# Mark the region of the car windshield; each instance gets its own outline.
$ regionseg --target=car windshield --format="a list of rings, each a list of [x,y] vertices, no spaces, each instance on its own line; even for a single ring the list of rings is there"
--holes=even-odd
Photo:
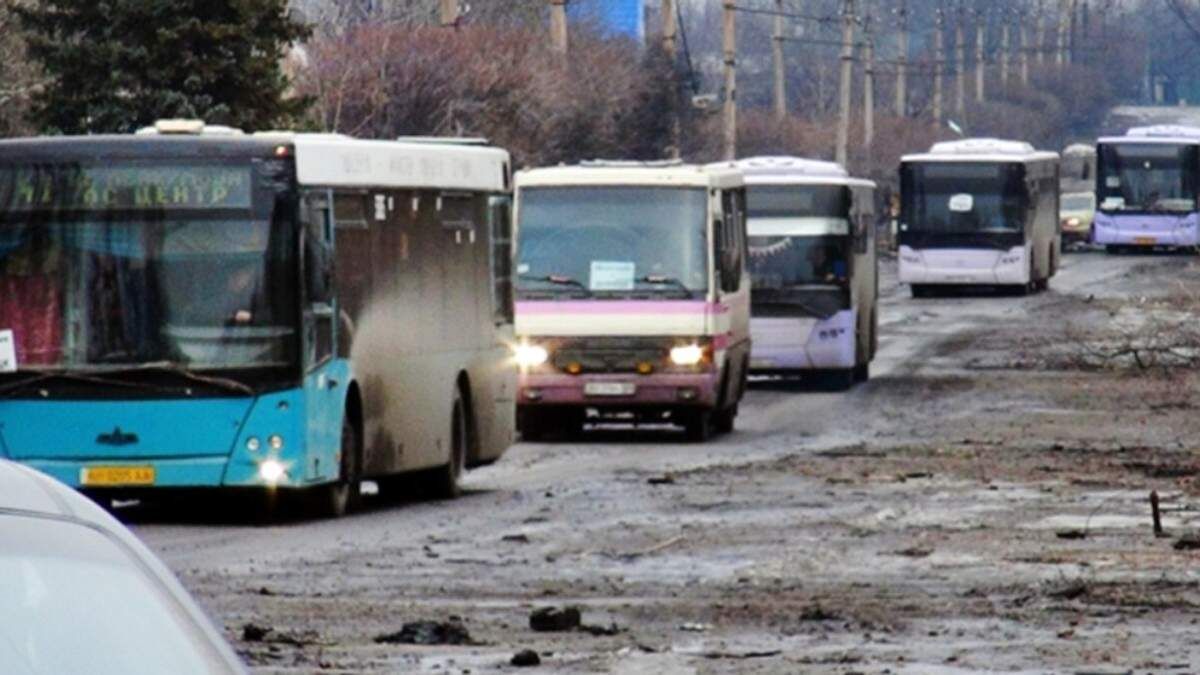
[[[1023,182],[1023,168],[1020,164],[1000,163],[929,163],[904,166],[903,186],[906,213],[901,226],[904,231],[930,233],[968,234],[1007,233],[1023,231],[1028,200]]]
[[[0,520],[0,608],[0,660],[7,675],[40,675],[52,673],[86,673],[90,675],[206,675],[234,672],[207,635],[163,585],[151,576],[123,545],[91,527],[63,521],[4,514]]]
[[[704,294],[708,285],[707,219],[708,199],[705,189],[630,187],[607,187],[523,188],[519,198],[519,291],[522,296],[565,293],[604,296],[639,294],[685,295]]]
[[[1155,144],[1148,143],[1136,144],[1121,143],[1102,146],[1099,171],[1100,208],[1105,211],[1158,212],[1185,213],[1196,209],[1196,192],[1198,151],[1195,145]]]
[[[99,370],[166,362],[194,369],[226,369],[288,365],[296,356],[295,244],[294,219],[280,189],[265,186],[249,160],[223,165],[186,166],[155,164],[109,167],[70,165],[0,166],[0,331],[11,331],[19,369]]]
[[[1063,211],[1091,211],[1094,207],[1094,198],[1090,195],[1064,195],[1061,200],[1060,209]]]

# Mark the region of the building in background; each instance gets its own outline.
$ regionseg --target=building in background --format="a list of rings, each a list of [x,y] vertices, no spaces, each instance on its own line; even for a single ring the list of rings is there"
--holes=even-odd
[[[626,36],[640,42],[644,41],[646,32],[646,0],[573,0],[568,5],[572,20],[592,23],[608,34]]]

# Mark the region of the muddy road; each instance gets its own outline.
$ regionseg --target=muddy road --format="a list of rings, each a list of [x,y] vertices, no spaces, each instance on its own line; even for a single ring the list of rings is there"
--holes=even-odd
[[[517,650],[533,649],[547,672],[959,673],[989,671],[1044,673],[1197,672],[1200,660],[1194,637],[1200,590],[1199,555],[1174,546],[1200,517],[1197,380],[1190,370],[1072,366],[1072,331],[1099,331],[1188,283],[1200,284],[1200,268],[1191,257],[1070,254],[1049,292],[1029,297],[979,296],[913,300],[886,269],[881,319],[881,351],[870,383],[845,394],[814,393],[769,382],[758,383],[743,405],[737,432],[704,446],[688,445],[670,431],[594,430],[569,443],[516,445],[498,464],[470,473],[467,497],[449,504],[374,498],[367,511],[340,521],[260,526],[234,525],[240,514],[198,517],[151,510],[130,514],[136,530],[167,562],[220,622],[257,672],[505,672]],[[555,633],[530,630],[530,613],[540,607],[580,607],[584,628]],[[468,644],[421,646],[377,640],[415,621],[443,622],[453,629],[430,636]],[[1147,498],[1152,489],[1161,495],[1167,536],[1154,537]]]

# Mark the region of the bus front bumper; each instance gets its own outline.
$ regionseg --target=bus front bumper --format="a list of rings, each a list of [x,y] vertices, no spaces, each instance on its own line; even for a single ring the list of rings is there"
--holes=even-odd
[[[856,366],[857,312],[852,309],[840,312],[825,320],[810,318],[773,318],[751,317],[752,351],[750,367],[754,373],[773,373],[782,371],[843,370]]]
[[[529,406],[620,408],[627,409],[643,407],[716,407],[719,397],[719,375],[715,372],[678,374],[603,374],[574,376],[566,374],[521,374],[518,405]]]
[[[903,245],[899,253],[899,279],[901,283],[920,285],[940,284],[947,285],[1022,285],[1030,283],[1030,264],[1025,247],[1015,247],[1007,251],[980,249],[927,249],[918,251]]]
[[[1129,215],[1117,217],[1101,213],[1096,216],[1093,243],[1106,246],[1179,247],[1187,247],[1200,245],[1200,214],[1191,214],[1186,217],[1167,215]]]

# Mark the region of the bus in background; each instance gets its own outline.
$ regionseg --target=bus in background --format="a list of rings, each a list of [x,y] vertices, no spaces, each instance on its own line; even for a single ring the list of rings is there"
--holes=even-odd
[[[680,425],[695,442],[708,439],[713,431],[731,431],[745,387],[750,347],[749,331],[750,281],[746,266],[745,201],[742,175],[730,165],[706,168],[675,163],[593,162],[581,166],[539,169],[518,173],[516,187],[518,259],[516,325],[521,372],[517,411],[519,429],[526,440],[579,430],[588,419]]]
[[[850,177],[844,168],[834,163],[787,157],[764,157],[742,160],[736,164],[745,176],[748,208],[749,264],[753,284],[751,319],[751,374],[809,376],[834,389],[845,389],[869,378],[869,368],[877,347],[877,318],[878,277],[874,221],[875,183]]]
[[[425,142],[361,141],[342,136],[271,133],[250,135],[201,122],[170,120],[135,135],[23,139],[0,141],[0,447],[6,455],[103,498],[174,488],[239,488],[323,514],[340,515],[357,504],[362,478],[384,480],[401,472],[427,470],[431,491],[452,497],[464,466],[496,459],[512,441],[516,371],[511,354],[508,219],[491,215],[508,208],[509,154],[495,148]]]
[[[902,157],[900,172],[902,211],[899,236],[899,280],[911,284],[914,297],[926,296],[934,287],[974,285],[1007,286],[1026,292],[1045,288],[1059,265],[1061,246],[1059,223],[1059,154],[1037,151],[1027,143],[985,138],[936,143],[928,153]]]
[[[1200,208],[1197,204],[1197,186],[1200,169],[1200,128],[1176,126],[1153,126],[1131,128],[1125,136],[1100,138],[1097,146],[1098,162],[1095,187],[1098,205],[1094,243],[1103,245],[1110,254],[1136,248],[1173,247],[1194,247],[1200,244]]]

